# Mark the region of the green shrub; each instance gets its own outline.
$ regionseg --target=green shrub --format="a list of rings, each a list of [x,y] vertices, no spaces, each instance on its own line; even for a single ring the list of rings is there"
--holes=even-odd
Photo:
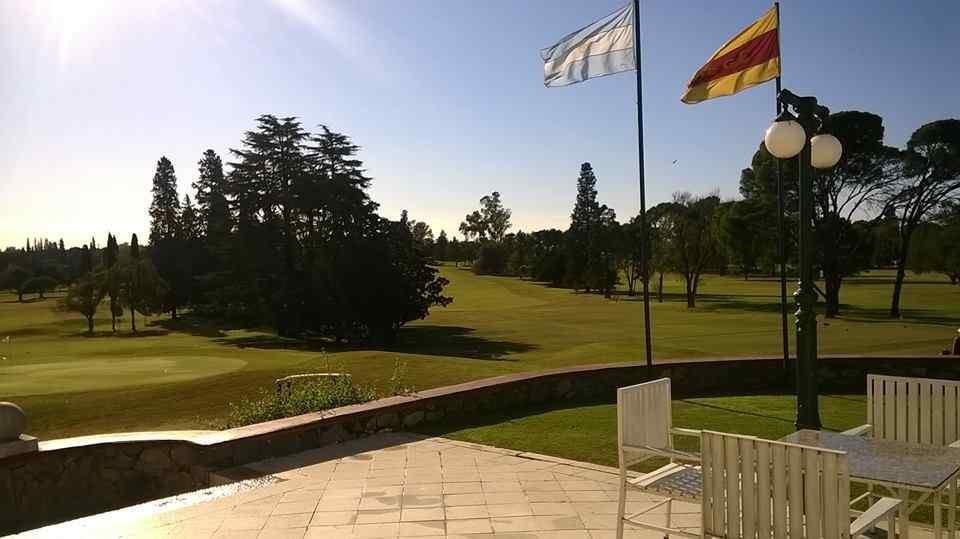
[[[361,403],[376,399],[379,395],[375,388],[354,383],[351,377],[345,376],[297,386],[283,392],[263,391],[253,399],[249,398],[230,404],[230,411],[226,420],[214,426],[220,428],[230,428],[313,412],[321,411],[347,405]]]
[[[387,396],[406,395],[413,393],[414,389],[407,380],[407,363],[397,358],[394,363],[392,374],[386,382],[386,391],[380,391],[377,387],[355,383],[350,376],[333,377],[295,386],[282,392],[263,390],[253,398],[247,398],[229,404],[229,412],[226,419],[211,422],[210,426],[219,429],[231,428],[319,411],[327,410],[347,405],[363,403]],[[342,363],[323,362],[325,372],[345,372]]]

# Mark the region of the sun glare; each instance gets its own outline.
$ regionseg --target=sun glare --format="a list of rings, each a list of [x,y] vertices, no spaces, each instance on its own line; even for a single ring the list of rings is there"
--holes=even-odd
[[[44,21],[47,32],[48,38],[56,41],[59,62],[61,67],[69,63],[72,55],[80,47],[84,46],[86,40],[98,30],[106,18],[112,12],[109,0],[39,0],[35,5]]]

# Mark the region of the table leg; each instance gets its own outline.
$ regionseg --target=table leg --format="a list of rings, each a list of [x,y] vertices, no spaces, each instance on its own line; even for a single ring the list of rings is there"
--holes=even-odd
[[[933,512],[934,510],[934,539],[941,539],[942,535],[942,505],[941,507],[942,499],[942,491],[934,491]]]
[[[956,506],[957,502],[956,497],[957,479],[952,477],[947,486],[948,490],[948,501],[949,505],[948,512],[948,539],[955,539],[956,531]]]
[[[899,497],[903,502],[900,506],[900,527],[901,525],[900,536],[901,539],[909,539],[910,533],[909,512],[909,504],[910,500],[909,493],[909,489],[905,488],[899,488]]]

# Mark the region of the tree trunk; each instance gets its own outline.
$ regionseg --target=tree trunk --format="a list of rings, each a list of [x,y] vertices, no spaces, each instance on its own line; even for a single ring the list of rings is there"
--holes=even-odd
[[[900,303],[900,299],[903,283],[905,276],[905,269],[902,262],[898,267],[891,304],[890,315],[893,318],[900,318],[901,314]]]
[[[692,278],[685,276],[685,284],[686,292],[687,308],[695,308],[695,290],[692,282]]]
[[[839,292],[841,284],[841,277],[837,275],[825,275],[824,284],[825,282],[825,293],[826,307],[825,318],[836,318],[839,313]]]
[[[905,276],[907,256],[909,252],[910,242],[910,237],[908,235],[903,239],[899,255],[899,261],[892,299],[891,303],[890,314],[891,318],[900,318],[901,315],[900,302],[901,293]]]
[[[18,290],[18,302],[22,303],[23,301],[23,292]]]
[[[88,329],[87,332],[88,335],[93,335],[94,329],[94,324],[93,315],[89,315],[91,316],[87,316]]]
[[[131,317],[131,324],[132,332],[135,333],[137,332],[136,323],[136,315],[135,310],[132,306],[130,309]]]
[[[659,272],[658,293],[658,303],[662,303],[663,301],[663,272]]]
[[[171,318],[172,320],[176,320],[178,319],[178,315],[177,310],[175,305],[171,310]]]

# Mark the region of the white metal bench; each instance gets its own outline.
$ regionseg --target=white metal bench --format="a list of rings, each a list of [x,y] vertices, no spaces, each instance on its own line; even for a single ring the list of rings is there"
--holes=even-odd
[[[869,374],[867,378],[867,424],[848,430],[844,434],[865,435],[880,439],[940,446],[960,446],[960,381],[902,377]]]
[[[704,431],[701,438],[703,484],[702,507],[702,528],[704,537],[718,537],[728,539],[847,539],[863,535],[884,519],[888,521],[889,538],[894,536],[897,513],[902,501],[892,498],[881,498],[854,520],[850,505],[850,484],[846,454],[838,451],[730,434]]]

